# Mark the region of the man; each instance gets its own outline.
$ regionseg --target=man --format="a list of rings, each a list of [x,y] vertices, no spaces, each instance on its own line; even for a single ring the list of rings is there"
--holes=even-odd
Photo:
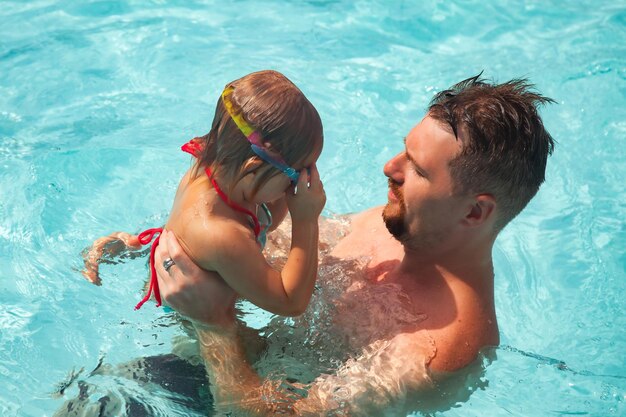
[[[299,415],[374,415],[396,413],[401,415],[414,407],[445,374],[464,368],[475,360],[481,348],[499,344],[499,337],[494,302],[492,250],[497,235],[530,201],[543,181],[547,159],[554,145],[537,112],[537,106],[553,101],[536,93],[525,80],[514,80],[498,85],[487,83],[476,75],[434,96],[424,119],[411,130],[405,139],[405,150],[387,162],[383,170],[389,181],[388,204],[383,208],[375,208],[353,216],[350,231],[332,250],[326,261],[367,259],[359,273],[336,300],[334,332],[348,334],[353,355],[334,374],[320,376],[309,386],[306,396],[295,396],[260,377],[247,362],[236,322],[195,294],[218,294],[223,283],[210,279],[188,259],[171,233],[165,233],[156,255],[161,293],[166,302],[183,314],[194,320],[216,407],[222,411],[255,415],[290,413]],[[165,258],[172,258],[175,264],[167,271],[161,266]]]

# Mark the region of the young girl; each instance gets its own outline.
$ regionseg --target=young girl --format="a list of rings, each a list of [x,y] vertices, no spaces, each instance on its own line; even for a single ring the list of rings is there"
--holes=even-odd
[[[262,70],[227,84],[218,101],[211,130],[207,135],[193,139],[181,148],[196,158],[192,166],[180,181],[166,229],[173,232],[188,255],[202,268],[218,275],[231,289],[226,296],[233,306],[239,295],[258,306],[275,314],[291,316],[302,314],[310,300],[317,273],[318,218],[325,203],[325,194],[315,164],[323,147],[323,132],[320,118],[315,108],[295,85],[279,72]],[[104,251],[115,254],[125,248],[136,249],[151,242],[155,236],[150,255],[151,274],[148,292],[135,308],[140,308],[153,292],[158,307],[161,303],[154,265],[154,252],[162,229],[149,229],[136,236],[121,231],[98,239],[86,253],[83,275],[93,283],[99,284],[98,266]],[[288,259],[281,272],[273,269],[261,253],[267,232],[273,230],[286,216],[288,209],[292,220],[292,241]],[[168,259],[163,262],[167,270],[174,264]]]

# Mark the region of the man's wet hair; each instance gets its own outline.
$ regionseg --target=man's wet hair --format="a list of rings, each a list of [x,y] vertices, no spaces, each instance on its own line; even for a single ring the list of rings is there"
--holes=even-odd
[[[534,196],[545,179],[545,170],[548,157],[553,151],[555,141],[546,130],[537,110],[540,105],[554,103],[553,99],[540,95],[527,79],[516,79],[500,84],[491,83],[481,78],[482,72],[434,95],[429,105],[428,114],[445,127],[450,129],[457,139],[462,141],[461,151],[450,163],[451,174],[455,184],[455,192],[469,194],[492,194],[496,200],[498,216],[494,225],[497,233],[511,220],[518,215]]]

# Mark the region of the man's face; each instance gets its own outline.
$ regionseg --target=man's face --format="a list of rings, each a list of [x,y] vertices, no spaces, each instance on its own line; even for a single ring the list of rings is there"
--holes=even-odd
[[[389,187],[388,202],[382,213],[389,232],[404,244],[414,249],[437,249],[453,231],[463,217],[463,207],[460,203],[461,199],[453,193],[453,181],[450,174],[449,163],[460,151],[460,143],[451,132],[443,128],[439,122],[427,115],[418,125],[413,128],[405,139],[405,150],[386,163],[384,173],[389,179]]]

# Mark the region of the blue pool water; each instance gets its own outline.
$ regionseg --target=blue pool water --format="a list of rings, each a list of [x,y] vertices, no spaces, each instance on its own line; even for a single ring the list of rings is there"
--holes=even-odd
[[[495,249],[496,295],[502,343],[482,378],[486,383],[466,400],[436,416],[487,416],[626,415],[626,180],[626,3],[622,1],[520,1],[428,0],[419,2],[378,0],[242,1],[4,1],[0,14],[0,416],[49,416],[78,390],[74,385],[61,395],[53,394],[71,371],[87,373],[103,358],[112,364],[171,351],[173,338],[182,333],[172,317],[149,308],[133,311],[146,270],[143,258],[103,269],[104,286],[90,286],[79,276],[80,252],[92,239],[115,229],[136,231],[165,221],[179,177],[190,162],[178,150],[181,143],[208,130],[216,98],[225,83],[257,69],[274,68],[291,78],[318,108],[324,122],[326,142],[319,166],[328,196],[326,214],[354,212],[386,202],[386,184],[381,165],[402,148],[402,138],[421,117],[433,92],[479,72],[499,81],[528,76],[539,90],[559,102],[544,109],[545,123],[559,144],[548,165],[547,182],[533,202],[500,236]],[[257,311],[251,321],[268,319]]]

